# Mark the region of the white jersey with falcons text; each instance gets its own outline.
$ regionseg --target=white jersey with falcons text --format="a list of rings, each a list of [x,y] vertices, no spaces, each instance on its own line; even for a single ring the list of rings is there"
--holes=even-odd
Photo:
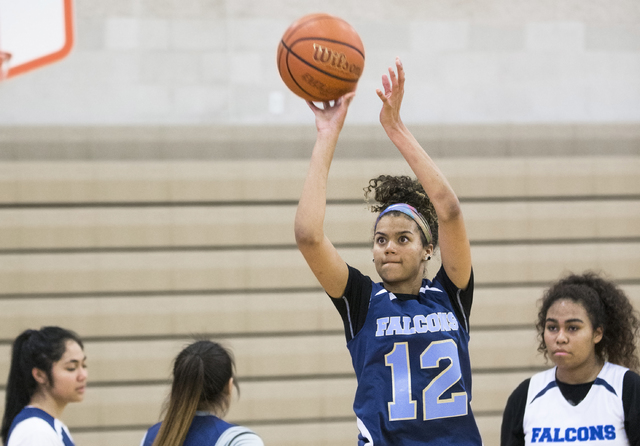
[[[578,404],[573,406],[563,396],[556,382],[556,367],[532,376],[529,386],[523,424],[526,445],[569,443],[577,445],[597,445],[608,446],[629,445],[624,426],[624,413],[622,399],[623,378],[628,369],[606,362],[585,398]]]

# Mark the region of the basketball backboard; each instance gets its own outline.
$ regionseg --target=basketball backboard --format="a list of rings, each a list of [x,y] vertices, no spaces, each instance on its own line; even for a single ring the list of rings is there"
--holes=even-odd
[[[0,80],[4,80],[57,61],[69,54],[73,44],[73,21],[72,0],[0,0]]]

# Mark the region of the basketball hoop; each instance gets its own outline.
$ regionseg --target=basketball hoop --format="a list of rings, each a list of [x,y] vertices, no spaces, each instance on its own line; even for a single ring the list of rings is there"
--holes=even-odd
[[[61,60],[69,54],[73,46],[74,38],[74,23],[73,0],[0,0],[0,80],[6,80]]]
[[[11,54],[9,53],[0,51],[0,80],[4,80],[7,77],[9,68],[9,62],[11,58]]]

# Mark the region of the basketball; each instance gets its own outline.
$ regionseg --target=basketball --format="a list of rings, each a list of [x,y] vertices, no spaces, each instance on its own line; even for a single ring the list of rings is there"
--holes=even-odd
[[[341,18],[323,13],[315,13],[303,17],[291,24],[282,37],[277,52],[277,62],[280,75],[283,81],[292,92],[306,100],[318,102],[335,100],[347,93],[355,90],[364,67],[364,49],[361,39],[353,27]]]

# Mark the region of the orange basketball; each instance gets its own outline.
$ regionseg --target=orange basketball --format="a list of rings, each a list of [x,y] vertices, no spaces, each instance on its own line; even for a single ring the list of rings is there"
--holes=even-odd
[[[280,75],[286,85],[293,93],[309,101],[327,101],[334,100],[355,89],[364,67],[364,48],[361,40],[354,28],[341,18],[322,13],[315,13],[303,17],[294,22],[283,35],[278,48],[277,62]]]

